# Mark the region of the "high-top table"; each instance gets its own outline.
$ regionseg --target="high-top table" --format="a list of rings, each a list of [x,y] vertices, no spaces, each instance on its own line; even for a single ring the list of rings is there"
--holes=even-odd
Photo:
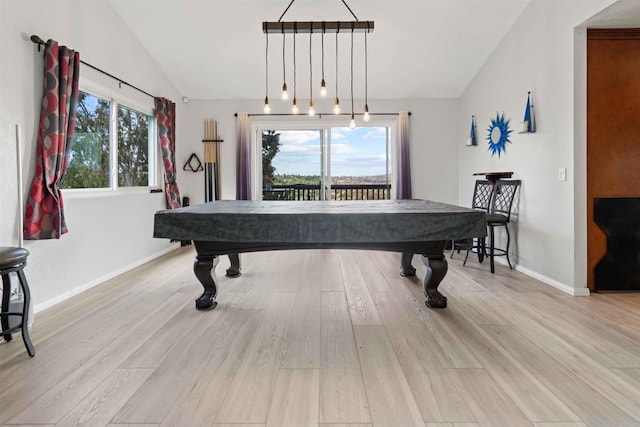
[[[480,172],[472,174],[475,176],[485,176],[487,180],[491,182],[494,186],[496,185],[496,181],[500,179],[511,178],[513,174],[513,172]]]
[[[401,275],[406,276],[416,275],[411,262],[413,254],[420,254],[426,267],[423,285],[427,306],[434,308],[446,308],[447,300],[437,289],[447,271],[447,263],[443,251],[448,240],[473,238],[486,236],[485,212],[426,200],[325,201],[227,201],[223,200],[171,210],[160,211],[155,214],[154,237],[181,240],[193,240],[197,253],[193,271],[205,290],[196,301],[196,309],[215,309],[217,292],[215,269],[220,255],[248,252],[293,249],[359,249],[401,252]],[[239,275],[239,261],[235,256],[235,266],[232,258],[232,275]]]

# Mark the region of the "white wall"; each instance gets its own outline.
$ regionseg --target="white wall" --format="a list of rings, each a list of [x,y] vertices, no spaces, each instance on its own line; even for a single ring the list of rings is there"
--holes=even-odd
[[[390,113],[406,110],[411,112],[410,122],[411,142],[411,160],[413,191],[413,198],[424,198],[449,203],[457,203],[457,151],[456,140],[457,132],[458,100],[442,99],[440,100],[369,100],[370,111]],[[203,159],[203,119],[209,118],[215,119],[218,123],[219,137],[225,140],[221,146],[221,166],[222,198],[235,199],[236,143],[236,112],[261,113],[263,100],[245,101],[192,100],[187,104],[185,124],[187,134],[180,148],[180,155],[176,161],[180,167],[178,181],[183,194],[191,197],[192,204],[204,202],[204,172],[195,173],[182,171],[182,166],[193,151]],[[349,121],[345,115],[345,124]],[[273,104],[279,101],[274,99]]]
[[[470,204],[474,179],[471,173],[487,171],[514,171],[514,178],[523,180],[516,219],[512,229],[517,231],[512,254],[519,269],[569,293],[577,295],[589,294],[583,277],[576,277],[574,253],[582,249],[576,247],[576,232],[574,228],[575,209],[586,209],[582,204],[575,205],[574,194],[575,179],[584,180],[583,165],[575,163],[585,151],[584,135],[579,136],[574,149],[574,141],[578,135],[574,134],[574,99],[584,97],[584,93],[574,93],[574,69],[584,69],[581,63],[574,63],[574,28],[610,4],[611,0],[587,1],[553,1],[533,0],[462,95],[460,101],[460,133],[458,139],[459,165],[459,204]],[[505,155],[492,157],[487,150],[486,131],[491,118],[502,112],[511,119],[511,128],[516,129],[524,114],[527,91],[533,91],[537,128],[537,134],[521,134],[513,133]],[[471,115],[477,116],[479,146],[475,147],[464,147]],[[567,168],[567,181],[558,181],[558,168]],[[585,61],[585,55],[576,55],[579,61]],[[586,90],[580,85],[577,90]]]
[[[3,57],[0,67],[0,246],[16,245],[18,241],[18,209],[15,137],[15,124],[22,128],[24,182],[22,192],[25,197],[34,171],[36,135],[42,91],[42,54],[28,38],[34,33],[45,39],[51,38],[80,52],[81,59],[129,82],[150,93],[178,101],[181,97],[109,5],[101,1],[0,1],[0,51]],[[42,308],[85,288],[152,258],[173,247],[165,240],[152,238],[153,213],[165,207],[164,194],[134,193],[128,192],[99,197],[65,196],[65,209],[69,232],[59,240],[27,241],[24,246],[31,252],[26,269],[36,308]],[[184,138],[183,105],[180,101],[177,106],[177,146]],[[122,92],[128,97],[141,96],[136,92],[123,86]],[[117,82],[107,79],[113,90],[119,90]],[[81,75],[89,75],[83,67]]]

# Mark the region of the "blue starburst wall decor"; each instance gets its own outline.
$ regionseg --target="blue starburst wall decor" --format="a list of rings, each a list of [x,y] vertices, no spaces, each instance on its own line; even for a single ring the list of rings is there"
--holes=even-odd
[[[497,113],[496,118],[491,120],[491,124],[487,129],[488,133],[487,138],[489,147],[488,149],[491,153],[492,157],[496,152],[500,158],[501,153],[506,151],[506,143],[512,143],[509,139],[509,135],[512,131],[509,127],[510,119],[505,119],[504,113],[501,115]]]

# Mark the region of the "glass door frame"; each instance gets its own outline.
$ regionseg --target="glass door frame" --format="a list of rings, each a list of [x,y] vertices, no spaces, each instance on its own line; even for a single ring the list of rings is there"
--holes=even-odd
[[[325,115],[306,118],[301,114],[293,121],[291,116],[279,117],[260,116],[252,118],[252,154],[251,158],[252,186],[251,194],[252,200],[262,200],[262,132],[269,130],[283,130],[318,131],[320,135],[321,159],[321,200],[329,200],[331,193],[331,136],[331,128],[348,128],[348,123],[343,116],[336,117],[331,115]],[[396,116],[381,116],[371,120],[365,126],[360,123],[359,127],[385,127],[387,131],[387,148],[388,164],[396,165],[396,141],[398,133]],[[391,166],[391,182],[396,183],[396,167]],[[396,185],[391,185],[391,198],[396,199]]]

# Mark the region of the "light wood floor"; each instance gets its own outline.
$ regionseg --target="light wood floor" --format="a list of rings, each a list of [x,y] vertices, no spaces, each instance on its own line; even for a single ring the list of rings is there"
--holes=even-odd
[[[571,427],[575,426],[640,426],[640,293],[596,294],[586,298],[570,297],[500,264],[492,276],[486,263],[461,265],[461,254],[450,260],[448,274],[441,287],[450,302],[447,310],[426,309],[419,280],[399,277],[399,254],[361,251],[292,251],[242,254],[243,275],[235,280],[220,277],[219,304],[215,311],[196,312],[193,299],[202,291],[192,272],[193,248],[185,247],[38,314],[32,334],[38,355],[30,360],[18,334],[12,342],[0,344],[0,425],[173,426],[385,426],[389,425],[443,427],[504,426]],[[228,263],[225,257],[216,270],[221,277]],[[414,259],[420,278],[425,272],[421,260]]]

